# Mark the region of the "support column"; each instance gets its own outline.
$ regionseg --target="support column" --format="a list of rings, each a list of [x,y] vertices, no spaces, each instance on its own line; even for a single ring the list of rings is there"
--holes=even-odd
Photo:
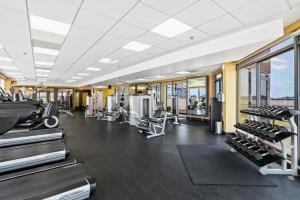
[[[224,125],[223,129],[224,133],[235,132],[234,124],[236,123],[237,105],[237,100],[236,102],[237,96],[237,77],[236,64],[233,62],[227,62],[229,63],[224,63],[222,67],[223,75],[223,83],[224,101],[222,104],[222,109]]]

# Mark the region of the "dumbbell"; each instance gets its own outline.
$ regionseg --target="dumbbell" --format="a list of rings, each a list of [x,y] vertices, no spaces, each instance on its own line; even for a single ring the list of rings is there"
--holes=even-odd
[[[272,130],[267,132],[267,134],[271,139],[272,137],[272,139],[277,137],[278,135],[279,134],[284,132],[288,132],[288,129],[284,127],[277,126]]]
[[[271,156],[276,154],[276,151],[274,149],[266,147],[265,145],[261,144],[260,145],[258,148],[258,149],[251,151],[249,151],[249,154],[255,158],[257,160],[261,160],[265,157],[269,155],[271,155]]]

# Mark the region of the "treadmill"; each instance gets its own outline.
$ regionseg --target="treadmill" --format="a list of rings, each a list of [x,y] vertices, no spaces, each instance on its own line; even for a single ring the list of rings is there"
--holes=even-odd
[[[95,180],[88,176],[83,168],[83,164],[75,161],[77,160],[71,160],[40,167],[34,169],[30,169],[19,172],[4,175],[0,177],[0,186],[1,190],[0,195],[0,199],[11,200],[35,200],[39,199],[56,200],[80,200],[87,199],[96,191],[96,184]]]
[[[15,132],[11,132],[0,135],[0,148],[18,145],[34,143],[46,141],[57,140],[64,138],[65,132],[62,128],[54,128],[52,129],[42,129],[29,131]]]
[[[69,152],[66,148],[64,142],[60,141],[51,141],[49,142],[44,142],[27,145],[23,145],[5,148],[0,149],[0,174],[9,172],[30,167],[36,166],[53,162],[64,160],[68,156]]]

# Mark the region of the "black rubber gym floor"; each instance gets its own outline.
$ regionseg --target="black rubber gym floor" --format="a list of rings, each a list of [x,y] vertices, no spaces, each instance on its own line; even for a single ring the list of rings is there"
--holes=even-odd
[[[125,124],[121,125],[116,122],[97,121],[95,118],[84,118],[83,113],[76,112],[73,118],[66,115],[61,114],[61,126],[67,130],[66,140],[67,144],[71,150],[71,156],[84,161],[87,172],[97,179],[97,190],[95,196],[91,199],[104,200],[195,200],[255,200],[268,199],[280,200],[299,199],[300,195],[300,180],[291,181],[285,176],[268,176],[279,187],[260,187],[199,185],[195,185],[191,182],[177,148],[177,145],[200,144],[214,144],[225,145],[223,136],[218,136],[210,134],[207,126],[197,126],[184,124],[180,126],[168,126],[166,135],[148,140],[138,133],[135,128]]]

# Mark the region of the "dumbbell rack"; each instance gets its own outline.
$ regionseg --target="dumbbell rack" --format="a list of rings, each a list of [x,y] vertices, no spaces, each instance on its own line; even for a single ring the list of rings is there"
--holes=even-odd
[[[260,173],[265,175],[270,174],[277,174],[298,176],[298,143],[297,126],[295,122],[295,116],[299,115],[300,113],[298,110],[287,109],[283,112],[277,115],[272,114],[267,112],[258,112],[263,107],[252,107],[252,108],[240,110],[241,113],[248,114],[249,118],[250,119],[259,123],[262,121],[267,121],[267,119],[274,121],[279,121],[288,122],[290,126],[290,131],[285,131],[273,137],[269,137],[268,135],[257,134],[256,130],[250,129],[250,130],[244,127],[240,124],[234,125],[237,129],[237,133],[244,134],[247,138],[251,138],[264,144],[274,149],[275,143],[280,143],[281,147],[281,155],[275,156],[270,159],[267,159],[267,162],[258,162],[250,157],[244,152],[237,148],[229,142],[226,143],[239,152],[260,167],[259,170]],[[287,137],[291,137],[291,144],[289,145],[283,143],[283,139],[289,138]],[[292,150],[291,151],[290,166],[288,166],[288,149]],[[281,160],[281,164],[276,164],[276,162]]]

